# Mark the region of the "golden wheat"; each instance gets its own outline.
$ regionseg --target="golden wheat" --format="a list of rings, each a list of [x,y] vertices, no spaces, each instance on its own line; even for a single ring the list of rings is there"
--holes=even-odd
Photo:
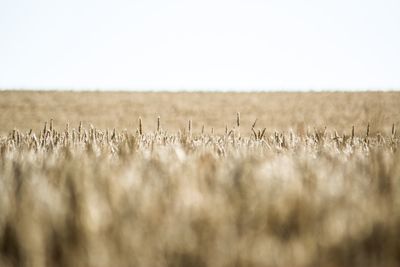
[[[176,134],[161,131],[159,116],[155,132],[144,132],[140,117],[137,131],[100,130],[92,125],[87,130],[82,122],[71,132],[68,122],[64,132],[53,128],[53,120],[38,133],[15,130],[0,139],[0,266],[400,266],[400,155],[398,151],[399,139],[393,126],[389,133],[371,134],[369,125],[366,135],[356,135],[353,125],[350,135],[326,128],[303,131],[268,132],[265,127],[258,129],[252,124],[253,135],[239,135],[240,116],[237,112],[235,127],[227,127],[226,135],[208,134],[203,130],[197,135],[192,132],[192,119],[188,123],[188,131],[183,130]]]

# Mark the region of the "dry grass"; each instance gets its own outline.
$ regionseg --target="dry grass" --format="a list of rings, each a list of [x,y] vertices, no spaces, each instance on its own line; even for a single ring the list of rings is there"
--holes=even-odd
[[[147,112],[162,95],[151,95],[149,107],[141,109],[141,128],[137,117],[128,113],[124,120],[130,123],[125,132],[123,124],[110,124],[111,130],[94,128],[87,123],[80,124],[73,119],[80,114],[58,112],[63,119],[67,117],[73,122],[66,126],[61,120],[50,121],[40,130],[34,125],[11,131],[0,138],[0,266],[400,266],[400,168],[399,137],[392,125],[398,118],[395,107],[390,105],[398,100],[397,94],[376,94],[387,103],[380,109],[365,111],[363,118],[356,118],[347,106],[345,116],[343,110],[337,109],[337,113],[345,117],[340,119],[336,114],[326,115],[323,108],[328,102],[315,102],[322,115],[314,115],[312,106],[302,113],[326,119],[328,128],[299,127],[299,129],[274,131],[270,126],[282,116],[280,126],[289,128],[296,119],[289,119],[287,108],[266,114],[247,113],[252,101],[254,110],[262,106],[262,94],[254,98],[242,94],[246,101],[227,117],[220,117],[226,111],[224,105],[220,104],[214,126],[220,132],[212,134],[206,118],[211,112],[204,109],[204,118],[194,113],[180,115],[182,125],[163,115],[159,119]],[[357,126],[369,117],[390,117],[376,125],[371,119],[370,128]],[[369,94],[362,94],[358,97],[351,94],[346,105],[354,104],[364,98],[375,101]],[[218,94],[208,98],[211,106],[223,97]],[[175,94],[180,97],[195,100],[194,94]],[[290,104],[294,107],[294,96],[283,94]],[[355,131],[347,118],[354,118]],[[117,106],[109,112],[115,114],[121,107]],[[310,94],[304,97],[312,100],[316,95]],[[65,92],[69,98],[80,98]],[[343,94],[338,94],[332,99],[340,99]],[[201,133],[203,122],[207,130]],[[276,101],[280,94],[272,94]],[[99,104],[99,115],[104,107]],[[229,110],[235,108],[228,103]],[[340,126],[343,120],[348,124]],[[172,131],[176,126],[180,131]]]
[[[335,130],[350,132],[351,126],[355,125],[357,134],[370,123],[372,133],[377,130],[389,132],[393,122],[400,128],[400,93],[393,92],[389,93],[136,93],[104,92],[25,92],[5,91],[0,93],[0,133],[6,134],[10,129],[17,128],[24,131],[34,130],[38,131],[42,124],[50,118],[56,118],[55,127],[60,128],[68,121],[73,125],[77,125],[81,121],[86,124],[91,123],[99,128],[136,129],[138,116],[143,119],[143,130],[152,131],[156,129],[157,116],[161,116],[163,127],[170,132],[175,132],[179,129],[187,128],[188,119],[192,119],[194,132],[200,132],[203,124],[207,133],[213,128],[217,134],[224,134],[225,124],[234,125],[236,119],[234,115],[239,111],[241,115],[242,125],[242,133],[251,134],[251,125],[257,117],[257,124],[265,127],[269,130],[287,131],[291,128],[295,130],[327,126]]]

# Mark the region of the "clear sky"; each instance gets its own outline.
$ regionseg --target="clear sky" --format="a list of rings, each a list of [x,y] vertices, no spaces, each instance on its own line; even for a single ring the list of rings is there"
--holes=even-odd
[[[37,0],[0,0],[0,88],[51,89],[123,89],[146,90],[152,89],[175,90],[244,90],[353,89],[400,89],[400,0],[203,0],[199,1],[187,0],[115,0],[111,1],[89,0]]]

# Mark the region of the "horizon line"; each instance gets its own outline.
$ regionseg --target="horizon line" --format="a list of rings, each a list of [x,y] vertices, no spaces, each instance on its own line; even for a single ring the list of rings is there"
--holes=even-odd
[[[0,88],[1,92],[19,91],[20,92],[121,92],[144,93],[277,93],[281,92],[294,93],[318,93],[341,92],[345,93],[362,92],[400,92],[400,87],[380,88],[306,88],[296,88],[298,89],[290,88],[271,89],[261,88],[252,89],[232,88],[223,88],[225,89],[211,88],[207,89],[201,88],[179,88],[175,89],[167,88],[161,88],[157,89],[153,88],[141,88],[143,89],[135,88],[89,88],[91,87],[83,88],[74,88],[58,87],[49,88],[21,87],[16,87],[12,88]]]

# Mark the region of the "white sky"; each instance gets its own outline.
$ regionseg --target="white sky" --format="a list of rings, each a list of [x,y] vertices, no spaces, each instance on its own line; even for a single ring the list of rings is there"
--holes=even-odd
[[[0,88],[73,89],[124,89],[203,90],[334,89],[400,89],[400,0],[240,0],[171,0],[167,1],[147,0],[128,1],[70,0],[66,1],[50,0],[37,1],[19,0],[0,0]]]

